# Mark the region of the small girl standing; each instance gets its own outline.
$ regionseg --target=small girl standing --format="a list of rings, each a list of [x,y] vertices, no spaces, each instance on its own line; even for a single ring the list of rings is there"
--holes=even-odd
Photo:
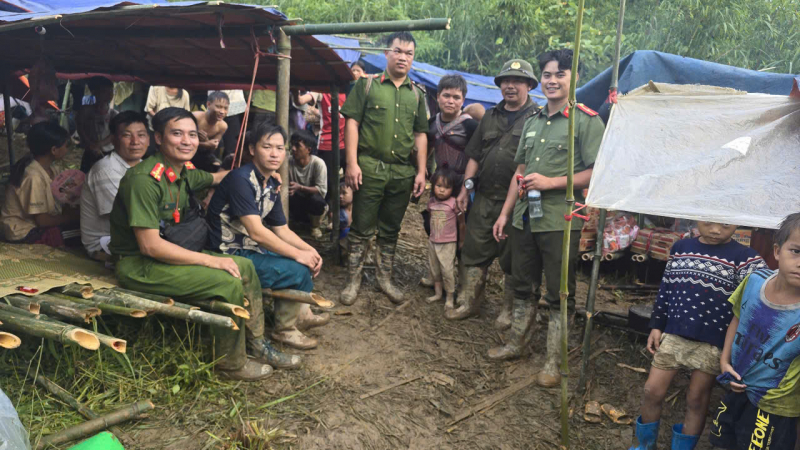
[[[454,305],[456,251],[463,243],[465,221],[463,214],[458,211],[456,201],[457,174],[451,169],[446,166],[437,170],[431,179],[432,189],[432,194],[427,207],[430,217],[429,258],[430,272],[434,282],[435,294],[427,299],[428,303],[442,299],[442,286],[446,293],[446,300],[445,309],[452,309]]]

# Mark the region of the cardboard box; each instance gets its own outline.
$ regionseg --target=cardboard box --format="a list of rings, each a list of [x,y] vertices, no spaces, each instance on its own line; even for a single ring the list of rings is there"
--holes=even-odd
[[[580,240],[579,245],[579,252],[588,252],[594,250],[596,242],[596,239],[592,238],[583,238],[583,236]]]
[[[733,240],[747,247],[751,247],[752,230],[740,228],[736,230],[732,237]]]

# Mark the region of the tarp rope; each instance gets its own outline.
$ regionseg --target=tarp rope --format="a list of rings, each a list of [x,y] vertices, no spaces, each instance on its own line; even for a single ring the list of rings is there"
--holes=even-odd
[[[255,82],[260,61],[260,57],[272,57],[290,59],[292,58],[288,55],[277,54],[261,51],[258,40],[255,35],[253,28],[251,26],[251,47],[254,53],[254,66],[251,83],[245,110],[237,142],[233,160],[230,169],[240,165],[244,149],[245,143],[244,136],[246,127],[248,122]],[[273,46],[276,44],[275,39],[270,31],[269,36]]]

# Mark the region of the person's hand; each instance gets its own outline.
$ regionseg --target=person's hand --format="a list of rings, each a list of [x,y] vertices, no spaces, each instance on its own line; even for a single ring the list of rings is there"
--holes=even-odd
[[[314,276],[319,272],[319,268],[321,268],[321,258],[318,253],[314,250],[306,250],[297,252],[295,259],[297,262],[308,267]]]
[[[730,363],[721,363],[721,367],[722,373],[728,373],[732,375],[736,380],[741,381],[741,376],[735,371]],[[738,383],[731,381],[730,386],[733,392],[739,393],[743,393],[747,386],[742,383]]]
[[[424,193],[426,182],[425,171],[420,171],[416,176],[414,180],[413,195],[416,197],[420,197]]]
[[[292,196],[300,190],[302,186],[295,182],[290,182],[289,185],[289,195]]]
[[[532,173],[524,176],[524,184],[526,191],[535,190],[543,191],[550,190],[554,188],[552,179],[537,173]]]
[[[276,193],[280,193],[280,192],[282,185],[282,180],[280,175],[277,171],[272,174],[273,179],[274,177],[278,183],[278,185],[276,188]]]
[[[652,354],[656,354],[654,353],[660,349],[660,343],[662,335],[662,331],[658,329],[652,329],[647,341],[647,350]]]
[[[212,139],[208,141],[211,144],[215,147],[218,147],[220,143],[220,139]]]
[[[208,259],[206,263],[206,267],[223,270],[227,272],[239,280],[241,278],[240,274],[239,269],[235,261],[231,258],[219,257],[208,255]]]
[[[469,194],[466,188],[462,187],[462,188],[458,195],[456,199],[456,204],[458,211],[462,213],[466,213],[467,211]]]
[[[362,173],[360,167],[356,164],[348,164],[345,173],[345,181],[346,185],[355,191],[358,191],[359,187],[362,183]]]
[[[206,131],[202,130],[198,130],[198,137],[200,142],[204,142],[208,140],[208,135]]]
[[[312,249],[313,254],[318,258],[318,260],[317,264],[312,270],[312,278],[316,278],[316,276],[320,273],[323,262],[323,260],[316,250],[317,249]]]
[[[495,223],[492,230],[494,238],[498,242],[507,238],[507,235],[504,234],[504,229],[506,225],[507,221],[507,216],[502,213]]]

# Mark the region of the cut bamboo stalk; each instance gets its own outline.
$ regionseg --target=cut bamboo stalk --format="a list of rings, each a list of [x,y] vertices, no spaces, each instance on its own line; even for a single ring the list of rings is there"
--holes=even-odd
[[[48,294],[62,299],[85,305],[89,305],[100,309],[104,313],[114,314],[136,318],[143,318],[147,316],[147,311],[140,309],[127,307],[114,304],[106,303],[92,295],[92,297],[88,298],[77,297],[55,292],[52,292]]]
[[[61,291],[68,295],[80,297],[85,298],[92,298],[94,290],[90,285],[83,285],[75,283],[62,287]]]
[[[94,335],[97,337],[101,344],[105,345],[120,353],[125,353],[127,344],[125,340],[88,330],[83,330]],[[59,321],[42,314],[33,313],[26,309],[20,308],[2,303],[0,303],[0,309],[13,313],[18,314],[37,320],[43,320],[58,324],[63,324]]]
[[[591,261],[594,259],[594,255],[591,253],[584,253],[581,255],[581,259],[584,261]]]
[[[250,314],[246,309],[240,306],[225,302],[213,300],[192,300],[191,303],[201,307],[211,312],[212,312],[229,316],[233,316],[243,318],[247,320],[250,319]]]
[[[96,413],[76,400],[70,393],[58,385],[54,383],[41,374],[37,374],[35,381],[52,394],[69,405],[87,419],[94,419],[99,417]],[[109,429],[119,438],[125,440],[130,440],[126,433],[125,433],[116,426],[110,426]]]
[[[27,317],[23,314],[10,312],[8,310],[0,308],[0,319],[4,324],[4,328],[35,336],[49,339],[68,344],[75,344],[90,350],[95,350],[99,348],[100,344],[99,339],[93,334],[81,328],[52,320],[38,320],[32,317]]]
[[[622,257],[622,252],[612,252],[614,253],[609,253],[603,256],[603,261],[611,261],[616,260]]]
[[[200,307],[179,302],[175,301],[173,306],[183,309],[192,310],[200,310]],[[244,306],[248,306],[247,302]]]
[[[335,306],[334,302],[326,299],[318,294],[290,289],[275,290],[267,289],[263,289],[262,292],[263,295],[271,296],[272,298],[314,305],[327,309],[333,308]]]
[[[51,446],[55,446],[67,442],[81,438],[91,434],[94,434],[109,427],[134,418],[139,415],[154,408],[154,404],[149,400],[142,400],[134,404],[88,421],[53,434],[46,436],[40,440],[36,448],[41,449]]]
[[[32,298],[24,295],[15,295],[6,296],[5,298],[11,305],[23,309],[25,309],[34,314],[39,314],[41,308],[39,304]]]
[[[11,349],[15,349],[21,345],[21,339],[15,335],[7,332],[0,331],[0,348]]]
[[[171,298],[155,294],[144,293],[136,291],[115,287],[110,290],[113,292],[118,292],[146,299],[171,306],[175,305],[175,301]]]
[[[147,311],[152,311],[166,316],[202,324],[238,330],[239,328],[232,318],[220,315],[197,310],[191,310],[165,304],[127,294],[113,293],[113,291],[103,289],[94,292],[92,299],[105,303],[140,309]]]
[[[54,317],[55,316],[69,320],[89,323],[92,317],[100,316],[101,310],[95,307],[85,305],[65,299],[60,298],[46,293],[36,295],[36,299],[40,306],[40,313],[44,313]]]

